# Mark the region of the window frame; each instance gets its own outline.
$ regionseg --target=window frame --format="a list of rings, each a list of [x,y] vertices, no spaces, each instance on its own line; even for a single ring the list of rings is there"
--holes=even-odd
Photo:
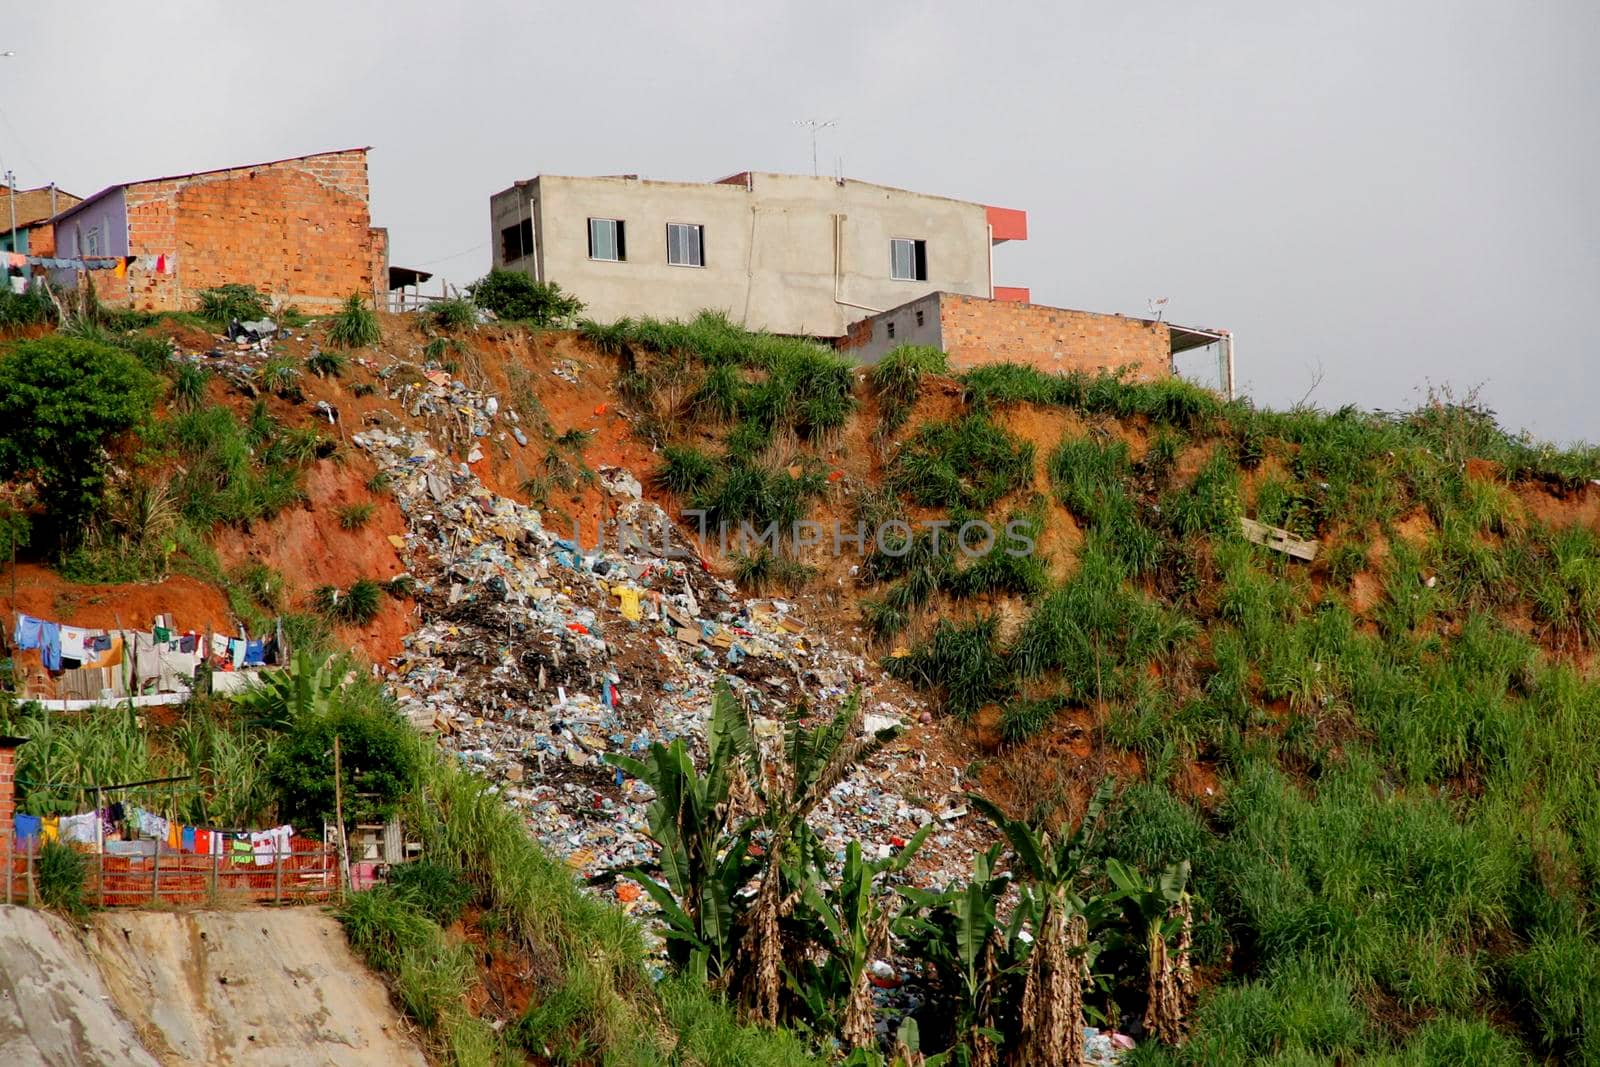
[[[501,253],[502,263],[509,264],[526,258],[533,255],[533,231],[531,218],[525,218],[510,226],[501,228]],[[513,255],[514,248],[518,254]]]
[[[928,278],[926,240],[921,238],[899,237],[890,237],[890,279],[895,281],[926,282]],[[911,277],[903,276],[897,273],[896,245],[905,244],[910,246],[910,263]]]
[[[597,262],[627,262],[625,219],[591,216],[586,220],[586,235],[589,260]],[[597,222],[610,223],[612,227],[612,242],[615,255],[611,257],[595,256],[594,224]]]
[[[670,266],[705,269],[705,257],[704,224],[696,223],[667,221],[665,225],[666,239],[666,261]],[[673,244],[672,234],[674,227],[694,230],[696,235],[695,246],[698,262],[675,262],[672,257]]]

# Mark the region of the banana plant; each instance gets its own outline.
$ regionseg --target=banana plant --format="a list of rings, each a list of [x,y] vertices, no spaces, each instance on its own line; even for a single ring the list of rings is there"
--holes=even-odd
[[[705,775],[699,774],[681,738],[669,746],[654,742],[642,760],[607,753],[605,761],[649,785],[656,795],[645,814],[651,838],[661,847],[657,869],[664,882],[641,868],[625,872],[661,907],[666,922],[669,956],[678,966],[703,981],[722,981],[732,961],[745,905],[739,893],[760,866],[750,854],[750,826],[735,826],[729,799],[738,775],[757,776],[759,769],[745,714],[724,681],[715,688],[708,740],[709,758]]]
[[[922,960],[934,987],[955,1006],[953,1017],[948,1020],[952,1046],[940,1061],[955,1067],[993,1067],[1006,1033],[1013,1030],[1012,1019],[1026,965],[1027,943],[1021,933],[1028,912],[1019,906],[1008,923],[1000,921],[996,906],[1011,884],[1010,877],[994,873],[1001,849],[999,845],[975,856],[972,877],[939,893],[905,886],[897,889],[910,905],[893,926],[911,958]]]
[[[296,652],[291,663],[284,670],[260,672],[258,684],[234,698],[244,711],[252,727],[283,729],[301,717],[325,715],[337,705],[342,682],[332,665],[331,659],[319,664],[310,653],[302,649]]]
[[[1080,888],[1098,824],[1115,786],[1107,777],[1092,796],[1080,824],[1071,832],[1053,840],[1051,834],[1007,816],[999,807],[981,796],[969,796],[970,802],[999,828],[1014,852],[1017,873],[1024,878],[1016,916],[1029,924],[1031,944],[1016,1037],[1018,1061],[1039,1067],[1069,1067],[1082,1059],[1083,993],[1096,947],[1088,941],[1088,929],[1103,917],[1104,904],[1085,898]]]
[[[879,880],[905,870],[933,828],[931,823],[917,832],[898,853],[881,860],[865,860],[858,841],[848,844],[843,867],[837,879],[830,880],[824,863],[811,864],[802,893],[806,918],[815,923],[811,940],[827,954],[822,965],[807,961],[801,975],[789,974],[790,987],[800,992],[812,1014],[820,1008],[828,1017],[840,1019],[838,1030],[853,1049],[876,1047],[876,1037],[869,965],[886,952],[891,916]]]
[[[1147,881],[1128,866],[1115,859],[1106,860],[1106,873],[1115,888],[1110,901],[1120,904],[1127,922],[1141,942],[1147,961],[1148,982],[1146,1008],[1143,1022],[1147,1031],[1170,1044],[1181,1044],[1186,1032],[1186,1010],[1193,991],[1189,956],[1191,929],[1190,900],[1187,887],[1191,866],[1187,860],[1167,866],[1153,884]]]
[[[858,690],[845,700],[831,718],[812,728],[805,724],[809,711],[803,704],[792,709],[786,718],[780,758],[772,762],[767,775],[755,776],[760,812],[757,822],[768,856],[741,933],[731,990],[753,1020],[775,1026],[781,1021],[786,974],[792,975],[800,966],[801,939],[786,935],[784,929],[805,892],[807,881],[806,843],[813,839],[807,821],[814,810],[853,768],[897,736],[897,727],[862,736],[860,694]]]

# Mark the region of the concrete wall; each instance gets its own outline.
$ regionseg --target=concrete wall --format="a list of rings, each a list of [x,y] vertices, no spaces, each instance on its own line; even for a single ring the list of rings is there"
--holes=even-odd
[[[847,337],[838,345],[865,363],[875,363],[887,352],[902,345],[924,345],[943,349],[940,309],[942,293],[933,293],[880,314],[871,316],[851,325]]]
[[[120,246],[104,255],[167,256],[169,269],[163,274],[137,261],[120,280],[105,270],[91,275],[101,301],[151,310],[191,309],[200,290],[226,283],[251,284],[284,303],[296,303],[308,310],[332,308],[353,292],[375,299],[387,289],[387,235],[370,227],[366,155],[359,149],[126,185],[105,197],[121,211]],[[58,256],[75,255],[71,235],[84,217],[102,211],[100,200],[58,223]]]
[[[495,265],[519,269],[558,283],[584,300],[592,317],[608,322],[627,315],[685,319],[706,308],[722,310],[746,326],[793,334],[842,337],[850,322],[937,290],[985,295],[990,292],[990,244],[985,206],[854,181],[756,173],[745,183],[673,183],[624,178],[577,178],[545,175],[495,195],[490,204]],[[666,223],[695,223],[704,227],[704,267],[671,266],[666,259]],[[592,261],[588,256],[588,218],[624,220],[627,262]],[[890,278],[890,238],[922,239],[927,244],[927,281],[900,281]],[[503,256],[502,232],[526,214],[534,220],[535,256],[508,263]]]

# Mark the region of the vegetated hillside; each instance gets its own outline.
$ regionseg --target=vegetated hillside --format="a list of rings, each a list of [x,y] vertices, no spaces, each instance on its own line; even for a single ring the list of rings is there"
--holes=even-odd
[[[405,530],[375,466],[342,441],[370,415],[396,419],[416,363],[504,397],[527,433],[478,439],[449,415],[422,419],[492,490],[540,505],[554,528],[601,514],[596,467],[631,468],[666,506],[694,508],[716,525],[911,521],[912,534],[863,553],[705,545],[706,563],[751,587],[791,593],[813,620],[873,642],[885,670],[924,690],[945,714],[911,732],[920,743],[968,747],[967,789],[999,802],[997,844],[951,892],[889,894],[895,859],[838,865],[809,847],[806,825],[764,781],[744,827],[713,803],[691,854],[737,884],[684,911],[683,976],[650,990],[635,924],[577,888],[482,781],[424,746],[394,743],[390,705],[377,687],[299,665],[305,683],[241,709],[196,702],[176,731],[66,729],[50,747],[93,769],[188,761],[205,781],[198,803],[242,821],[305,776],[242,774],[279,753],[324,751],[329,729],[368,728],[406,756],[393,775],[430,859],[406,885],[358,897],[344,915],[352,940],[442,1052],[469,1063],[516,1045],[560,1062],[796,1062],[842,1038],[873,1063],[866,962],[886,954],[920,999],[921,1048],[965,1063],[1012,1057],[1070,1014],[1068,958],[1091,961],[1083,1006],[1141,1039],[1125,1063],[1500,1062],[1599,1058],[1600,948],[1592,937],[1597,766],[1585,746],[1600,708],[1592,655],[1600,633],[1600,455],[1511,440],[1469,403],[1437,402],[1409,415],[1257,411],[1176,382],[1137,385],[994,366],[952,379],[935,351],[904,349],[868,373],[812,344],[745,333],[719,318],[583,326],[577,335],[474,325],[451,308],[427,320],[383,319],[378,348],[339,355],[319,322],[256,354],[177,361],[146,339],[179,334],[186,352],[211,343],[198,321],[74,323],[73,332],[127,349],[163,377],[153,423],[109,442],[117,461],[83,539],[50,567],[51,508],[35,506],[19,601],[106,612],[131,588],[146,602],[178,584],[75,586],[187,576],[241,618],[285,612],[303,648],[352,647],[381,662],[413,623],[391,536]],[[750,1013],[814,1031],[766,1038],[695,978],[732,940],[725,920],[784,946],[759,962],[795,979],[770,998],[741,950],[718,981]],[[979,517],[1025,530],[1038,552],[965,557],[950,532]],[[1241,514],[1321,542],[1310,566],[1241,539]],[[786,759],[848,752],[823,720]],[[781,922],[757,886],[783,887],[796,857],[800,880]],[[1033,953],[1011,914],[1065,954]],[[714,778],[715,751],[681,757]],[[796,847],[749,852],[781,831]],[[1045,979],[1061,1000],[1026,994]],[[518,1018],[499,1037],[486,1018]],[[1052,831],[1051,852],[1025,823]]]
[[[1530,1057],[1600,1061],[1600,945],[1593,936],[1600,802],[1600,683],[1594,671],[1600,607],[1600,450],[1545,447],[1504,434],[1487,411],[1444,395],[1407,414],[1254,410],[1175,381],[1142,385],[996,366],[942,378],[938,353],[903,348],[852,389],[851,372],[785,352],[781,343],[744,347],[715,317],[689,324],[627,323],[586,333],[624,362],[626,393],[645,410],[664,450],[658,480],[715,519],[787,522],[800,516],[1028,521],[1043,555],[970,559],[926,532],[860,563],[859,620],[878,637],[887,670],[923,686],[990,751],[973,769],[981,790],[1043,826],[1079,818],[1089,793],[1108,775],[1120,783],[1097,852],[1151,873],[1185,861],[1192,866],[1193,960],[1200,986],[1184,1048],[1142,1044],[1136,1062],[1521,1062]],[[1320,542],[1310,565],[1243,539],[1241,515]],[[798,561],[736,558],[746,576],[840,576],[839,562],[804,553]],[[1115,973],[1089,1004],[1126,1024],[1147,1006]]]

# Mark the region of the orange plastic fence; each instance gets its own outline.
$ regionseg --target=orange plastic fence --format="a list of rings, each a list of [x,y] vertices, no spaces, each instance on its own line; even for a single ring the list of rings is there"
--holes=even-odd
[[[295,838],[288,853],[275,854],[270,863],[235,862],[229,857],[165,851],[140,857],[86,852],[85,902],[93,906],[206,905],[223,901],[294,904],[324,901],[338,894],[340,883],[338,849],[326,849],[319,843]],[[4,903],[34,903],[40,894],[37,846],[7,853],[1,863],[11,874],[5,881]]]

